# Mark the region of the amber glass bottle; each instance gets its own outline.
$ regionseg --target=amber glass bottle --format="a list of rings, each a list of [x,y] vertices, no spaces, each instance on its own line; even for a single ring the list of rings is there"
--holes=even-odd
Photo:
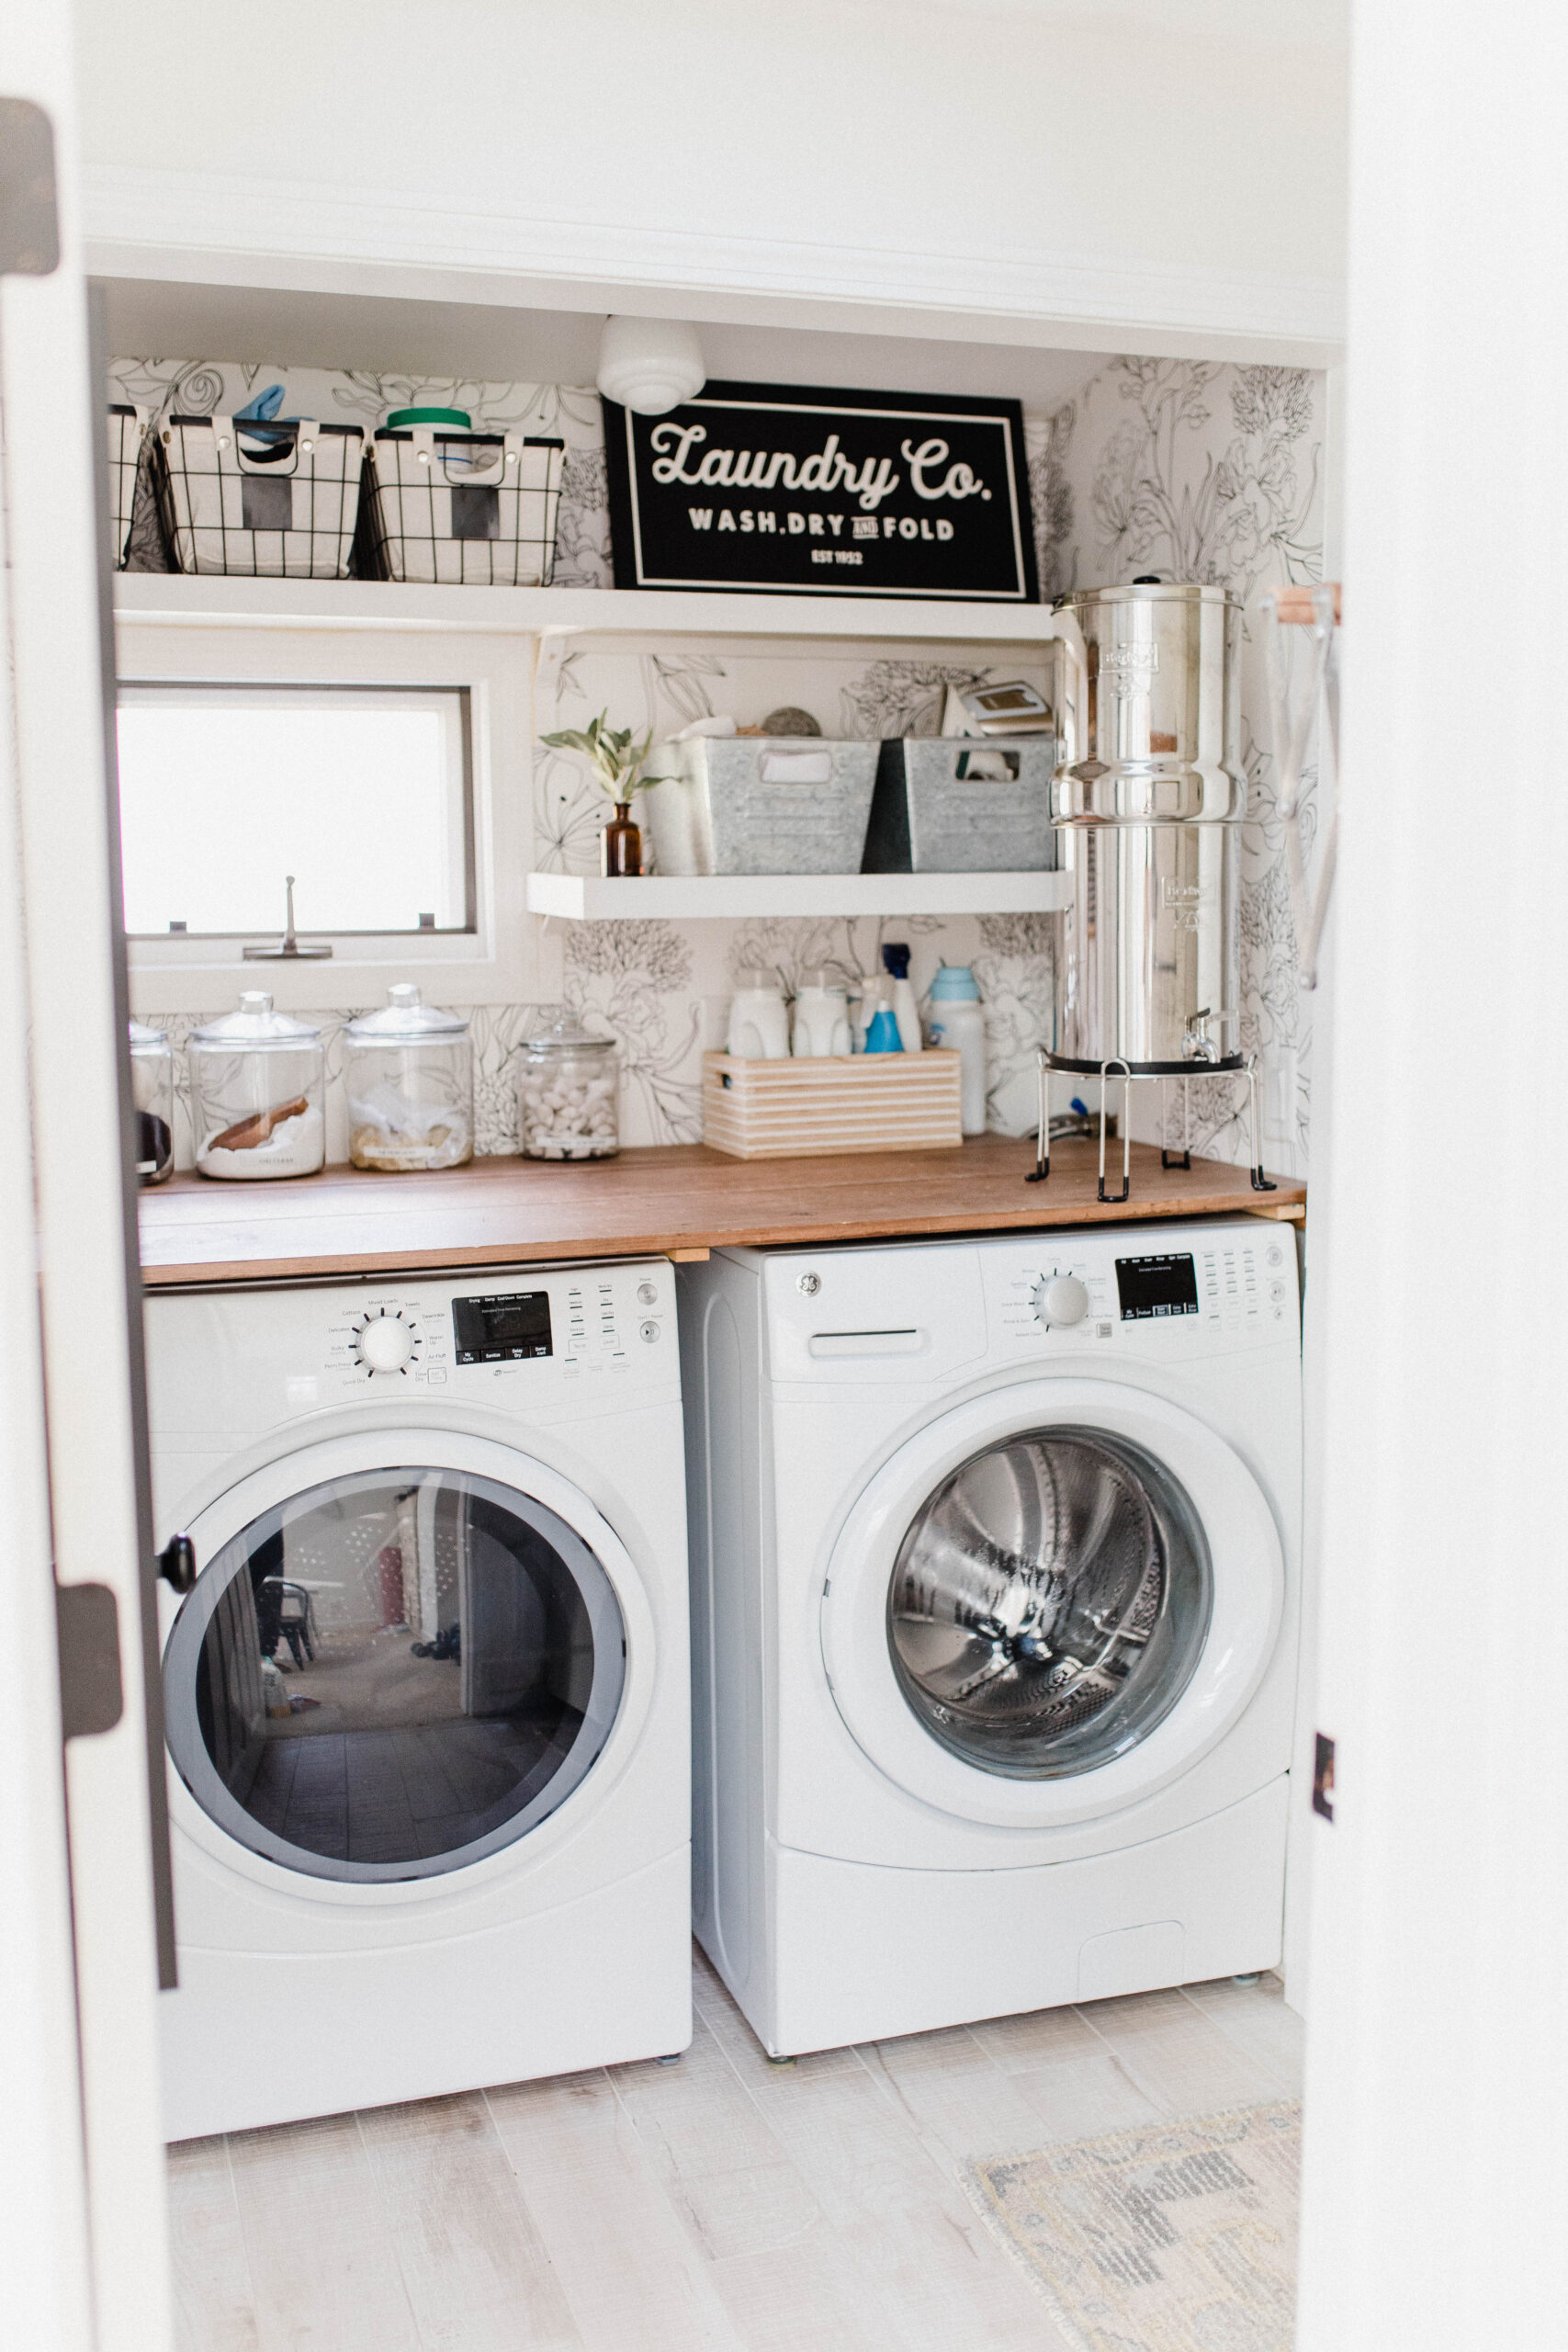
[[[601,838],[603,872],[604,876],[640,876],[642,870],[642,842],[640,830],[630,817],[630,802],[616,802],[615,819],[604,827]]]

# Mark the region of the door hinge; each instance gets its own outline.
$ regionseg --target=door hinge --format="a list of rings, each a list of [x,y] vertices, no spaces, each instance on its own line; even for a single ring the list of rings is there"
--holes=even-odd
[[[104,1584],[83,1583],[56,1587],[58,1645],[62,1733],[64,1739],[100,1734],[115,1727],[124,1710],[116,1593]]]
[[[50,116],[33,101],[15,96],[0,96],[0,274],[41,276],[52,273],[60,262],[53,134]]]

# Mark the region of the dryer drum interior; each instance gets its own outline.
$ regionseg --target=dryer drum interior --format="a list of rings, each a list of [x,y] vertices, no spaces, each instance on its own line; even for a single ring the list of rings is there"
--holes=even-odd
[[[1213,1570],[1202,1526],[1183,1487],[1149,1453],[1122,1438],[1091,1428],[1055,1427],[1016,1434],[971,1456],[936,1488],[908,1527],[889,1582],[886,1625],[893,1668],[905,1700],[935,1740],[967,1763],[1001,1777],[1047,1780],[1091,1770],[1139,1743],[1171,1710],[1190,1680],[1204,1645],[1213,1604]]]
[[[309,1875],[344,1881],[404,1880],[448,1872],[515,1840],[564,1803],[601,1751],[618,1710],[626,1668],[622,1615],[608,1575],[590,1547],[547,1507],[491,1479],[446,1467],[416,1466],[355,1473],[309,1487],[240,1528],[206,1567],[175,1622],[164,1659],[165,1703],[170,1752],[193,1796],[217,1824],[251,1850]]]

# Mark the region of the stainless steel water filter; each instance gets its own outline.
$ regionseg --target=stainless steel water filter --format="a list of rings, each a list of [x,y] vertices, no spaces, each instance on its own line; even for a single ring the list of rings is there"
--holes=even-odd
[[[1058,650],[1058,753],[1051,797],[1059,866],[1074,877],[1056,963],[1052,1061],[1090,1073],[1111,1061],[1149,1076],[1240,1067],[1240,828],[1247,810],[1247,780],[1239,760],[1238,664],[1241,600],[1222,588],[1141,581],[1126,586],[1073,594],[1057,601],[1052,629]]]

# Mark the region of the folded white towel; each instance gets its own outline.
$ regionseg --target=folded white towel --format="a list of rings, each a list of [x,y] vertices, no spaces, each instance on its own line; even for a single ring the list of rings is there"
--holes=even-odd
[[[727,738],[738,734],[738,723],[732,715],[717,715],[699,718],[680,730],[671,740],[676,741],[702,738]]]

